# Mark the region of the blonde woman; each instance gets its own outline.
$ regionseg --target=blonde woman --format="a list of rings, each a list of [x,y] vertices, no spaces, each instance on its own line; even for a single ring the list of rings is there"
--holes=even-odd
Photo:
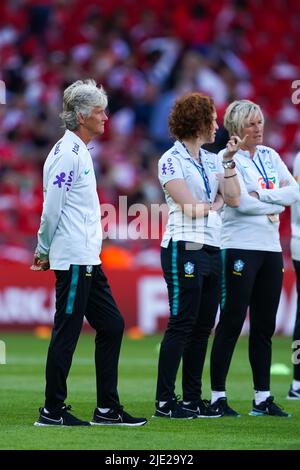
[[[212,348],[211,359],[212,409],[221,413],[225,416],[239,416],[238,412],[229,407],[226,396],[226,379],[234,349],[245,319],[248,306],[250,306],[249,359],[251,364],[255,394],[251,416],[262,416],[269,415],[283,417],[289,417],[275,402],[270,390],[270,373],[272,345],[271,339],[275,329],[276,315],[282,286],[283,272],[283,262],[279,234],[279,214],[288,206],[299,199],[299,189],[293,177],[275,150],[263,145],[264,118],[259,105],[247,100],[238,100],[229,105],[224,116],[224,124],[230,135],[237,135],[242,139],[247,135],[243,145],[234,156],[240,180],[241,194],[239,207],[225,207],[222,229],[221,242],[223,265],[221,312]],[[227,151],[221,150],[220,157]]]

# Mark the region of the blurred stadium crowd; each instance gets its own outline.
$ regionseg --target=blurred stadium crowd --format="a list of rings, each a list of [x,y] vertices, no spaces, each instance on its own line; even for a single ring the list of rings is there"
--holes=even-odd
[[[49,150],[62,133],[59,117],[63,89],[73,81],[91,77],[103,85],[109,96],[109,119],[104,137],[90,144],[98,181],[100,201],[118,205],[118,195],[128,195],[128,205],[138,202],[147,204],[164,202],[157,176],[157,159],[170,144],[167,116],[176,96],[190,90],[198,90],[213,96],[217,107],[220,125],[227,104],[234,99],[246,98],[259,102],[266,115],[265,144],[275,147],[290,168],[296,152],[300,147],[300,108],[291,102],[293,80],[300,79],[300,2],[296,0],[271,0],[265,3],[258,0],[142,0],[1,0],[0,5],[0,77],[7,86],[7,105],[0,108],[0,258],[30,262],[35,245],[42,204],[42,166]],[[107,242],[108,258],[128,265],[148,250],[150,262],[159,257],[159,240],[120,241],[118,251]],[[215,152],[223,147],[228,136],[222,127],[212,148]],[[284,246],[288,245],[289,226],[288,215],[284,215],[282,227]]]

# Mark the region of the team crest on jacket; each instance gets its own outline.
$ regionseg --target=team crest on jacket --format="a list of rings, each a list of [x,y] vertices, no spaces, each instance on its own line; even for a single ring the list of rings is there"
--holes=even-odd
[[[86,268],[86,276],[91,276],[92,270],[93,272],[93,266],[91,265],[87,265]]]
[[[241,259],[234,261],[234,272],[237,273],[241,273],[243,270],[245,264]]]
[[[185,277],[194,277],[194,264],[192,262],[188,262],[184,264]]]

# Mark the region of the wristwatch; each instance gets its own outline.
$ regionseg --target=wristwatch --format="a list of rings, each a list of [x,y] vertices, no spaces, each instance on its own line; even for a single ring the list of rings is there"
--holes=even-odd
[[[46,260],[44,259],[48,260],[49,259],[49,255],[48,254],[44,254],[37,251],[39,250],[36,250],[34,254],[37,257],[41,260]]]
[[[234,160],[231,160],[227,161],[222,161],[223,168],[226,169],[233,169],[237,166],[236,165]]]

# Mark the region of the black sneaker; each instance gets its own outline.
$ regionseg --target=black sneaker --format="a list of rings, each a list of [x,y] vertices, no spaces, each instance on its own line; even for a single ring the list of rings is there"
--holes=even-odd
[[[36,426],[90,426],[90,423],[86,421],[83,421],[77,418],[68,412],[71,410],[71,406],[64,405],[60,410],[54,413],[46,412],[44,408],[39,408],[40,415],[38,420],[33,424]]]
[[[279,406],[274,403],[274,398],[273,396],[269,396],[266,400],[258,405],[255,404],[255,401],[253,401],[253,408],[249,414],[251,416],[270,416],[285,417],[289,417],[292,415],[291,414],[284,412]]]
[[[222,417],[240,417],[240,414],[234,410],[230,407],[229,406],[226,397],[221,397],[212,404],[210,405],[210,409],[216,412],[221,414]]]
[[[294,390],[291,385],[291,387],[286,398],[290,400],[300,400],[300,389]]]
[[[127,426],[141,426],[147,423],[147,418],[137,418],[133,417],[123,410],[122,406],[117,407],[119,408],[112,409],[105,413],[101,413],[98,408],[95,408],[92,421],[89,423],[92,425],[106,425]]]
[[[158,400],[156,403],[156,409],[155,414],[152,416],[156,418],[158,417],[160,418],[175,419],[192,419],[197,417],[195,412],[187,409],[183,408],[182,402],[179,402],[177,398],[173,397],[175,398],[169,400],[165,405],[159,407]]]
[[[201,399],[197,401],[193,401],[186,405],[182,402],[182,409],[190,412],[195,414],[197,418],[217,418],[222,416],[221,412],[212,409],[208,400],[203,400]]]

